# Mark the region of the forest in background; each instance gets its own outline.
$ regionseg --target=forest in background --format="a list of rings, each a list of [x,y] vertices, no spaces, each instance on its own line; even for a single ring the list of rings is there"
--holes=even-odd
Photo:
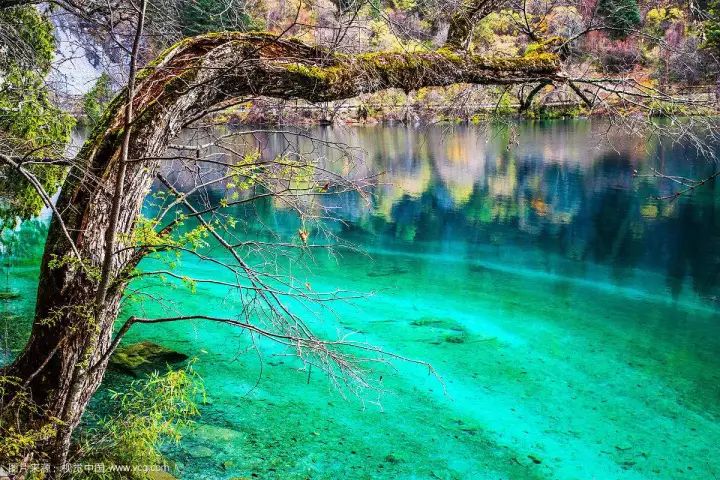
[[[512,56],[526,55],[552,47],[561,52],[566,70],[571,73],[639,83],[645,87],[669,90],[684,98],[705,100],[718,94],[718,57],[720,53],[720,2],[681,2],[621,0],[524,0],[488,15],[475,23],[465,48],[472,53]],[[225,30],[266,31],[297,38],[305,42],[352,53],[382,51],[427,51],[443,45],[454,10],[444,2],[405,0],[401,1],[339,2],[330,1],[274,0],[241,1],[187,0],[172,5],[158,4],[156,8],[166,31],[165,39]],[[357,99],[313,105],[303,102],[268,99],[253,99],[224,114],[229,120],[241,123],[313,123],[393,121],[420,123],[431,121],[480,121],[490,115],[522,115],[529,118],[554,118],[609,114],[605,108],[588,108],[567,85],[547,85],[532,96],[530,105],[523,105],[532,90],[526,86],[456,86],[439,88],[424,88],[411,92],[393,90],[365,95]],[[689,109],[652,100],[654,113],[659,116],[689,113]],[[109,85],[104,77],[93,92],[106,99]],[[152,59],[167,44],[148,45],[147,56]],[[633,113],[633,105],[622,105],[625,113]],[[90,93],[84,101],[93,103],[95,97]]]
[[[474,24],[465,48],[474,53],[512,56],[525,55],[553,46],[561,53],[566,71],[574,74],[636,82],[646,87],[668,89],[686,98],[715,97],[718,93],[718,56],[720,52],[720,2],[677,2],[632,0],[530,1],[508,4],[506,9],[492,13]],[[531,94],[529,87],[479,86],[456,85],[444,88],[424,88],[414,92],[391,91],[369,95],[356,101],[336,103],[315,108],[274,101],[257,101],[242,110],[241,120],[279,122],[332,121],[337,117],[346,120],[396,120],[412,123],[427,121],[481,121],[490,114],[509,115],[520,113],[529,118],[551,118],[609,114],[605,108],[588,108],[568,86],[544,86],[527,106],[523,104]],[[297,24],[286,32],[311,43],[362,52],[381,50],[420,51],[442,46],[453,11],[432,1],[368,2],[353,13],[352,26],[343,27],[343,21],[330,1],[309,4],[270,0],[248,5],[243,28],[257,28],[280,32],[297,17]],[[652,109],[657,116],[687,113],[681,108],[655,101]],[[189,28],[222,28],[228,20],[219,15],[199,26]],[[180,23],[194,17],[180,14],[177,19]],[[624,112],[633,113],[633,105],[623,105]]]
[[[684,100],[711,103],[718,95],[718,58],[720,54],[720,2],[681,2],[621,0],[525,0],[509,4],[475,22],[464,48],[475,54],[513,57],[553,49],[561,54],[564,70],[570,74],[638,84],[642,89],[655,89],[673,93]],[[443,45],[453,13],[463,5],[431,1],[349,2],[286,0],[157,0],[148,4],[148,22],[154,31],[142,44],[141,58],[148,62],[171,44],[188,36],[221,31],[267,31],[346,53],[385,51],[412,52],[429,51]],[[521,115],[528,118],[551,118],[634,113],[638,108],[626,102],[616,102],[618,111],[609,112],[607,104],[590,107],[567,84],[537,86],[476,86],[460,85],[411,91],[389,90],[348,100],[315,104],[255,97],[223,113],[223,119],[240,123],[267,123],[271,124],[396,121],[419,123],[430,121],[480,121],[490,115]],[[85,21],[51,9],[47,17],[58,27],[77,32],[76,38],[64,41],[82,43],[87,56],[101,74],[81,95],[63,88],[62,82],[51,83],[50,94],[67,111],[88,124],[98,119],[105,104],[125,82],[124,52],[96,28],[93,20]],[[41,21],[27,22],[28,14],[21,10],[3,12],[6,34],[23,28],[41,32],[36,59],[41,71],[49,71],[53,43]],[[656,116],[691,114],[688,106],[649,98],[644,102]],[[7,128],[16,121],[7,109],[17,98],[8,89],[11,79],[0,92],[0,120]],[[703,112],[714,113],[714,107]]]

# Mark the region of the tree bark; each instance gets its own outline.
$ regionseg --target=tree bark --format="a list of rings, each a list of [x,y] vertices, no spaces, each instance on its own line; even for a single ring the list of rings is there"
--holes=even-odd
[[[104,377],[108,352],[126,281],[119,273],[140,258],[123,244],[131,232],[158,168],[157,158],[163,154],[171,137],[186,125],[217,106],[241,97],[261,95],[285,99],[298,98],[316,102],[338,100],[390,88],[399,88],[408,92],[426,86],[443,86],[457,83],[503,84],[562,81],[557,56],[547,53],[511,58],[478,57],[446,49],[412,54],[384,52],[355,55],[339,54],[265,34],[220,33],[184,40],[164,52],[154,63],[139,72],[133,103],[133,122],[117,223],[117,252],[112,257],[112,276],[102,308],[94,308],[104,256],[106,230],[110,226],[112,196],[121,158],[126,93],[122,91],[110,105],[103,121],[86,141],[61,192],[57,205],[75,246],[87,268],[82,268],[70,253],[72,249],[57,217],[52,220],[42,262],[35,318],[28,344],[15,362],[2,373],[23,379],[34,402],[50,417],[58,417],[70,431],[76,427],[88,403]],[[68,444],[51,439],[38,447],[38,454],[51,458],[58,468],[67,453]],[[8,391],[1,406],[14,394]]]
[[[465,50],[470,42],[472,31],[477,22],[492,12],[497,11],[509,3],[507,0],[465,0],[460,3],[459,8],[450,19],[446,44],[452,48]]]

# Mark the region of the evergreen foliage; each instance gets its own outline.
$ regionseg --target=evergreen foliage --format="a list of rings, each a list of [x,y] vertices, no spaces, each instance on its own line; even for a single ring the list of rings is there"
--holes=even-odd
[[[709,50],[716,56],[720,56],[720,0],[712,0],[709,4],[708,15],[708,19],[705,23],[705,39],[704,47]]]
[[[69,140],[74,120],[53,104],[45,79],[50,70],[55,47],[52,25],[33,7],[19,7],[0,10],[0,141],[5,147],[4,152],[12,151],[36,157],[50,156],[54,152],[61,152]],[[0,191],[4,192],[0,204],[0,225],[14,226],[18,219],[26,219],[38,214],[44,205],[41,199],[27,180],[20,173],[3,166],[0,170]],[[36,176],[46,190],[52,194],[58,189],[64,177],[65,168],[60,167],[38,167],[26,166],[27,170]]]
[[[185,36],[193,36],[211,32],[232,31],[241,31],[254,30],[255,26],[252,17],[239,6],[228,5],[227,1],[209,0],[185,0],[181,5],[180,16],[182,32]]]
[[[636,0],[599,0],[597,6],[597,13],[604,21],[605,26],[609,29],[609,36],[613,39],[624,39],[641,24],[641,20],[639,8]]]

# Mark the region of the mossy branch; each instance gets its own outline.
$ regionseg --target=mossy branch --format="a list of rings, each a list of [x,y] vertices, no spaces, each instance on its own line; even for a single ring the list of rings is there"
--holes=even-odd
[[[184,39],[161,54],[156,60],[139,72],[133,109],[137,114],[132,122],[137,144],[131,147],[131,158],[148,158],[147,142],[152,143],[152,150],[163,150],[167,144],[158,145],[188,122],[222,103],[248,96],[265,96],[284,99],[302,99],[313,102],[324,102],[345,99],[392,88],[402,89],[407,92],[425,87],[444,86],[461,83],[484,85],[511,84],[563,81],[558,55],[542,52],[512,57],[472,55],[447,48],[417,52],[379,52],[349,55],[307,45],[294,39],[283,39],[267,33],[252,33],[222,32]],[[79,155],[99,177],[106,177],[108,170],[107,160],[118,156],[124,121],[124,92],[120,92]]]
[[[220,67],[216,79],[227,77],[242,81],[230,85],[222,84],[228,96],[259,94],[281,98],[299,98],[316,102],[339,100],[390,88],[409,90],[432,86],[445,86],[458,83],[485,84],[507,84],[554,78],[560,67],[557,55],[542,52],[524,56],[510,57],[481,56],[462,53],[447,47],[432,51],[410,52],[381,52],[347,55],[309,46],[295,40],[280,39],[268,34],[220,33],[186,39],[165,53],[162,60],[152,67],[156,73],[146,72],[148,84],[155,84],[152,78],[164,71],[180,72],[204,63],[206,68]],[[225,56],[229,56],[236,61],[227,63]],[[215,58],[213,65],[203,61]],[[198,54],[190,61],[194,51]]]

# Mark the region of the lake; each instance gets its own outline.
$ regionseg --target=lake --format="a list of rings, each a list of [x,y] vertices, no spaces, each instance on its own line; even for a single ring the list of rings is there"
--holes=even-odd
[[[309,132],[323,140],[357,147],[363,173],[384,172],[367,203],[351,193],[322,200],[342,222],[325,222],[325,235],[358,247],[329,252],[300,250],[273,259],[314,291],[340,289],[369,295],[319,311],[313,325],[326,336],[356,332],[352,338],[434,366],[437,378],[423,365],[396,359],[367,374],[378,388],[356,392],[336,388],[319,369],[307,369],[276,346],[261,343],[260,354],[252,348],[247,334],[227,326],[197,322],[134,327],[127,341],[151,340],[197,358],[195,368],[204,380],[209,400],[181,443],[164,449],[177,466],[177,478],[348,479],[710,479],[720,477],[720,281],[720,189],[714,182],[674,202],[655,198],[676,192],[676,183],[640,175],[657,168],[668,174],[697,178],[712,172],[714,167],[687,147],[614,135],[604,140],[602,121],[521,122],[512,128],[471,126],[316,128]],[[33,304],[43,230],[37,222],[26,224],[17,234],[20,241],[4,263],[6,287],[23,292],[21,301],[0,303],[6,355],[21,342]],[[239,298],[222,285],[199,285],[192,295],[177,282],[157,279],[134,282],[132,290],[166,299],[126,302],[125,313],[153,315],[173,310],[223,316],[238,306]],[[291,211],[270,201],[235,210],[244,237],[267,239],[270,231],[291,239],[301,224]],[[271,157],[293,142],[309,152],[312,146],[306,138],[264,133],[257,141]],[[176,270],[182,275],[222,278],[211,266],[185,256]],[[315,145],[317,155],[332,157],[333,148]],[[152,270],[160,260],[148,259],[141,266]]]

